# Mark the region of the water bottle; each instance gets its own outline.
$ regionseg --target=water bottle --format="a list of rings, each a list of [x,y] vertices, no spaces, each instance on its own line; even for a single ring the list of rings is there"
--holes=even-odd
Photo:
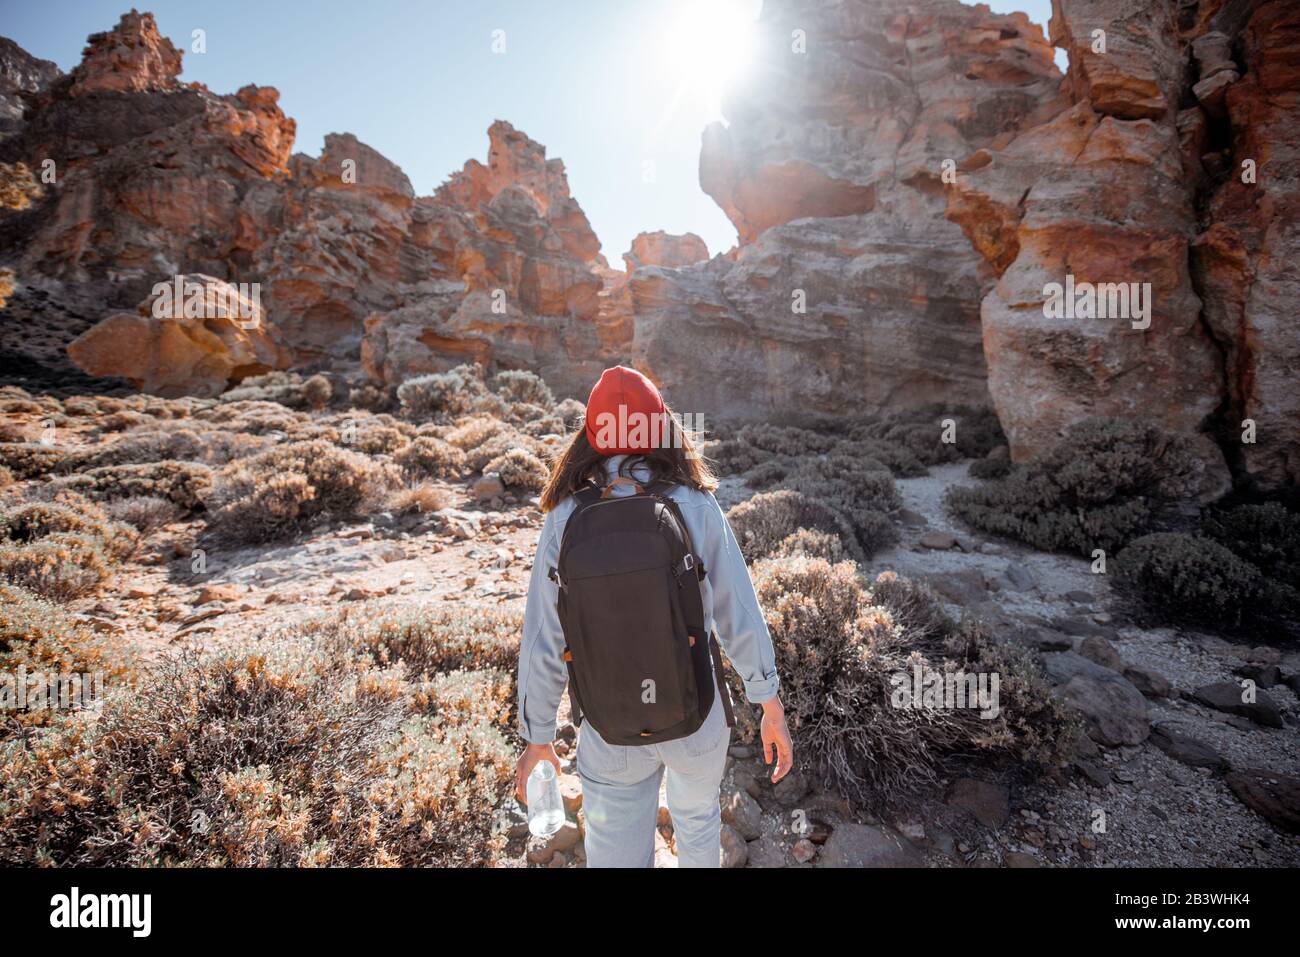
[[[535,765],[526,782],[526,793],[529,831],[534,836],[545,839],[556,833],[564,823],[565,815],[557,773],[550,761],[542,760]]]

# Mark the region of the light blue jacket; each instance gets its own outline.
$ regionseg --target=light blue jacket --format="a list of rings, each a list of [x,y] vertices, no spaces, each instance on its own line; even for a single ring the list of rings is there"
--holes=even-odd
[[[707,572],[701,584],[706,627],[717,635],[723,650],[743,681],[748,701],[759,704],[776,696],[779,685],[771,640],[744,560],[726,518],[713,494],[678,486],[669,494],[680,506],[694,547]],[[520,652],[518,683],[520,732],[528,742],[542,744],[554,741],[558,708],[569,676],[562,658],[565,643],[556,607],[558,587],[547,574],[557,564],[564,527],[576,504],[571,497],[546,515],[531,573]],[[614,475],[627,456],[617,455],[606,459],[607,474]],[[640,481],[649,481],[651,476],[642,464],[631,473]],[[632,494],[630,485],[617,485],[612,494]]]

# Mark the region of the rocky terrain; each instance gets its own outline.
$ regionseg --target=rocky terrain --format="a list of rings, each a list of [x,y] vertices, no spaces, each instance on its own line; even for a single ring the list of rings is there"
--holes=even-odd
[[[62,540],[103,579],[39,613],[72,615],[77,632],[131,644],[146,663],[276,643],[321,616],[355,623],[437,619],[441,609],[521,613],[540,518],[537,476],[605,365],[632,364],[653,376],[677,409],[713,427],[725,508],[763,503],[774,488],[835,502],[789,527],[833,534],[826,561],[856,561],[864,590],[882,571],[925,585],[954,624],[987,630],[1032,661],[1053,699],[1083,722],[1057,761],[953,752],[905,802],[852,800],[806,766],[774,789],[751,743],[737,740],[724,784],[724,856],[730,866],[1293,866],[1300,861],[1295,519],[1300,10],[1283,0],[1056,0],[1047,36],[1024,16],[948,0],[767,0],[759,23],[759,69],[703,134],[699,183],[736,225],[739,243],[712,256],[698,236],[645,232],[613,269],[572,192],[562,162],[505,120],[490,125],[485,161],[471,159],[430,196],[417,196],[399,166],[347,133],[330,134],[317,157],[294,152],[295,125],[270,87],[246,86],[231,95],[182,81],[182,58],[151,15],[126,13],[67,75],[0,38],[0,549],[24,575],[52,529],[6,517],[56,502],[99,528],[137,515],[140,539],[109,573],[86,543]],[[1290,531],[1235,552],[1175,552],[1233,613],[1216,623],[1161,620],[1135,614],[1132,583],[1099,573],[1050,521],[1076,522],[1110,551],[1155,537],[1210,549],[1211,523],[1242,502],[1278,506]],[[457,709],[476,713],[495,742],[463,763],[505,780],[507,641],[463,667],[492,688],[482,716],[454,687],[462,666],[411,658],[409,698],[442,720]],[[544,846],[526,840],[519,808],[495,792],[490,833],[508,840],[494,864],[581,866],[581,792],[572,769],[574,729],[561,720],[569,824]],[[1061,468],[1080,423],[1101,419],[1151,427],[1158,456],[1185,448],[1195,477],[1170,493],[1139,475],[1142,456],[1081,455]],[[1149,283],[1150,326],[1124,317],[1049,318],[1046,283]],[[367,794],[387,841],[323,861],[430,863],[410,849],[405,804]],[[936,454],[933,430],[991,404],[996,437]],[[956,487],[1006,496],[980,523],[952,504]],[[357,487],[326,488],[312,456],[341,454]],[[246,849],[250,862],[303,862],[298,848]],[[160,309],[159,282],[193,295],[197,308]],[[211,860],[180,840],[147,861]],[[417,798],[426,827],[443,827],[442,798]],[[661,807],[661,866],[674,866],[671,818]],[[490,829],[481,820],[439,862],[458,857]],[[1056,461],[1055,499],[1027,477]],[[370,652],[375,638],[359,624],[348,640]],[[1069,53],[1069,71],[1056,68],[1053,47]]]

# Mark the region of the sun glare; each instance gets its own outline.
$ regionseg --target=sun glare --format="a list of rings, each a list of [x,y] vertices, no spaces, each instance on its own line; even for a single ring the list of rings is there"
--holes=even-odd
[[[741,81],[752,63],[754,51],[754,24],[758,5],[752,0],[692,0],[670,26],[668,66],[677,78],[683,94],[704,103],[712,120],[720,117],[723,97],[731,87]]]

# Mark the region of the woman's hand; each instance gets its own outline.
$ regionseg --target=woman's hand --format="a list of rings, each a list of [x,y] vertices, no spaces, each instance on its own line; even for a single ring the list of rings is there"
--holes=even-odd
[[[763,713],[760,729],[763,751],[764,763],[771,764],[776,758],[776,766],[772,774],[771,781],[775,784],[788,774],[793,765],[793,747],[786,723],[783,705],[778,696],[762,703]]]
[[[533,744],[529,743],[516,763],[516,796],[520,804],[526,805],[526,782],[533,769],[540,760],[549,760],[554,766],[558,775],[561,770],[560,761],[554,749],[553,743],[541,744]]]

